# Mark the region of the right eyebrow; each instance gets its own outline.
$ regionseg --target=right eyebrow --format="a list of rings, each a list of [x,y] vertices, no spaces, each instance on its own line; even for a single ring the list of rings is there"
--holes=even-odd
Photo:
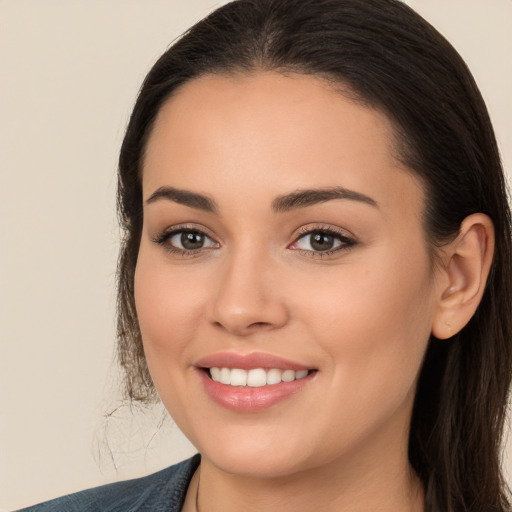
[[[160,200],[166,200],[208,212],[217,213],[218,209],[217,205],[214,200],[204,195],[194,192],[182,189],[178,189],[170,186],[163,186],[159,188],[146,200],[145,204],[148,205]]]

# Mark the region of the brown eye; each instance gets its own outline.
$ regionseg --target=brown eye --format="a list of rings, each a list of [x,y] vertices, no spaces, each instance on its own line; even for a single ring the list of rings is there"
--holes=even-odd
[[[331,233],[326,231],[312,231],[303,235],[297,240],[296,244],[299,249],[318,252],[326,251],[334,249],[346,243],[344,238],[340,235]]]
[[[317,232],[309,235],[310,239],[310,244],[312,248],[317,251],[323,251],[328,250],[333,248],[335,243],[335,237],[329,234]]]
[[[169,232],[165,232],[153,240],[157,244],[162,246],[167,250],[171,252],[183,254],[188,252],[192,253],[203,249],[218,248],[219,244],[217,243],[204,233],[198,230],[184,229],[177,229]]]
[[[331,229],[312,229],[311,231],[307,231],[297,238],[295,242],[289,247],[292,249],[297,249],[311,253],[313,255],[319,255],[324,254],[328,255],[356,245],[356,241],[346,236]]]
[[[183,231],[180,236],[179,233],[180,241],[182,247],[187,250],[193,250],[202,248],[205,242],[205,235],[201,233],[197,232],[189,232]],[[176,235],[170,239],[172,240],[175,238]]]

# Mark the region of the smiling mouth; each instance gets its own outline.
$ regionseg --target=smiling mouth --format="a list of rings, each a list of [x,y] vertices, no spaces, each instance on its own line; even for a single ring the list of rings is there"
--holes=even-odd
[[[212,368],[204,368],[212,380],[218,383],[235,387],[251,387],[255,388],[276,385],[285,382],[290,382],[303,379],[315,370],[303,370],[295,371],[290,369],[284,370],[275,368],[271,369],[256,368],[248,370],[236,368],[228,368],[210,367]]]

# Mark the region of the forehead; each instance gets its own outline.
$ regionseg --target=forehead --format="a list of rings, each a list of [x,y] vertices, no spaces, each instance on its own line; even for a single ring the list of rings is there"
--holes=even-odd
[[[199,78],[185,84],[161,107],[149,139],[143,170],[145,197],[160,185],[172,185],[192,189],[202,188],[206,192],[225,194],[226,190],[242,194],[264,189],[278,196],[284,189],[310,188],[341,186],[379,197],[378,202],[405,202],[412,194],[404,194],[404,186],[416,189],[414,196],[422,195],[420,182],[395,159],[395,139],[391,122],[383,113],[348,98],[323,80],[297,74],[283,75],[273,71],[225,76],[212,75]]]

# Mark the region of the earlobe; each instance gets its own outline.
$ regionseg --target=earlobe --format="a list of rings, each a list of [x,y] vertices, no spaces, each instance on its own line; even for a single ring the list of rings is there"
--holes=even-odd
[[[447,339],[461,330],[469,321],[475,312],[480,302],[484,292],[492,261],[494,250],[494,228],[491,220],[486,214],[478,213],[469,216],[462,222],[460,232],[456,239],[444,248],[442,254],[443,266],[439,271],[442,275],[439,281],[438,303],[431,333],[438,339]]]

